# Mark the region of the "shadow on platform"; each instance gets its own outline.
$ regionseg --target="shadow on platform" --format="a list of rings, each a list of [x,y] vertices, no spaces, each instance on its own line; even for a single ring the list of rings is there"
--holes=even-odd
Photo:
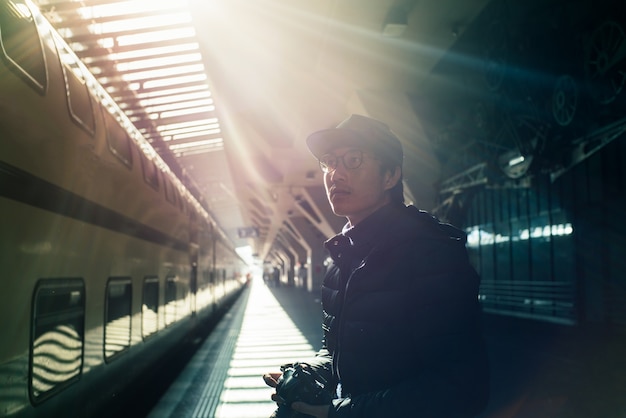
[[[322,320],[322,311],[320,295],[316,292],[308,292],[302,288],[298,288],[291,286],[282,285],[277,287],[268,287],[269,289],[281,306],[314,349],[320,350],[323,335],[321,326]]]

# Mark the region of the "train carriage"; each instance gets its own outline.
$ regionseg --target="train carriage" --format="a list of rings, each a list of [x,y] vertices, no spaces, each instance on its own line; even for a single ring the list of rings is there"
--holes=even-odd
[[[36,416],[89,415],[193,332],[193,328],[217,313],[243,286],[241,271],[245,265],[208,213],[136,129],[29,0],[1,0],[0,7],[0,257],[4,272],[0,285],[0,416]]]

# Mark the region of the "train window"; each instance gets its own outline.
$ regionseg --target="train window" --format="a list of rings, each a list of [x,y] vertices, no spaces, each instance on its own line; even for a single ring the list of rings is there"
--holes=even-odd
[[[187,213],[186,202],[184,198],[183,197],[179,195],[179,205],[181,212],[186,213]]]
[[[80,378],[83,363],[85,308],[85,288],[82,279],[51,279],[40,281],[35,290],[33,301],[29,391],[34,404],[41,402]]]
[[[165,179],[164,182],[164,187],[166,200],[174,205],[176,205],[176,196],[175,189],[173,185],[169,179]]]
[[[0,1],[0,43],[3,57],[10,67],[36,89],[40,93],[44,94],[47,84],[47,78],[45,60],[41,43],[34,17],[26,3],[20,0]]]
[[[176,188],[174,188],[174,193],[176,197],[175,199],[178,204],[179,209],[183,210],[182,209],[180,203],[182,199],[179,190]]]
[[[165,306],[165,322],[166,326],[172,324],[176,319],[176,307],[177,291],[176,276],[170,276],[166,278],[165,289],[165,298],[164,302]]]
[[[85,75],[83,71],[88,71],[81,66],[78,58],[58,34],[54,33],[54,38],[58,53],[62,66],[66,89],[66,94],[69,112],[73,121],[91,135],[95,133],[95,120],[92,103],[91,96],[87,87]]]
[[[153,160],[149,160],[142,152],[141,159],[143,175],[145,182],[157,191],[159,187],[159,182],[158,171],[157,167]]]
[[[109,360],[126,349],[130,346],[131,328],[132,290],[131,282],[129,278],[111,278],[107,284],[105,306],[104,349],[105,359]]]
[[[158,318],[159,296],[159,282],[157,277],[149,277],[144,279],[142,300],[142,336],[145,338],[155,333],[158,329]]]
[[[105,122],[107,142],[112,153],[128,167],[132,167],[132,161],[131,140],[129,134],[126,129],[122,126],[120,122],[116,120],[110,112],[103,112]]]

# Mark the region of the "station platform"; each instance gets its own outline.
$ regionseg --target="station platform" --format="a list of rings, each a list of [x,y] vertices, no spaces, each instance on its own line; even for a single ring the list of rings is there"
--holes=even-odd
[[[285,286],[267,287],[261,279],[255,279],[207,338],[180,375],[172,384],[148,416],[152,418],[180,417],[267,418],[276,408],[276,404],[269,399],[274,390],[264,384],[262,374],[272,371],[279,371],[279,365],[312,357],[320,347],[322,338],[321,323],[321,303],[312,294],[301,289]]]
[[[179,376],[148,415],[152,418],[178,417],[267,418],[277,406],[269,399],[273,389],[266,386],[260,376],[269,371],[277,371],[281,364],[311,357],[321,346],[321,307],[318,294],[291,287],[268,287],[258,278],[246,290],[207,338]],[[490,354],[492,390],[489,406],[479,418],[626,418],[626,345],[622,336],[609,335],[599,330],[586,330],[494,315],[484,315],[485,334]]]

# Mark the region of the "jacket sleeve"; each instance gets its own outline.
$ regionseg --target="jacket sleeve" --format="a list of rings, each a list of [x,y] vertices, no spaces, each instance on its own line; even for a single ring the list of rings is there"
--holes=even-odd
[[[332,364],[332,356],[326,348],[321,348],[318,352],[314,357],[305,362],[318,373],[322,375],[327,382],[331,383],[332,388],[331,386],[330,390],[334,392],[334,387],[337,385],[333,383]]]

